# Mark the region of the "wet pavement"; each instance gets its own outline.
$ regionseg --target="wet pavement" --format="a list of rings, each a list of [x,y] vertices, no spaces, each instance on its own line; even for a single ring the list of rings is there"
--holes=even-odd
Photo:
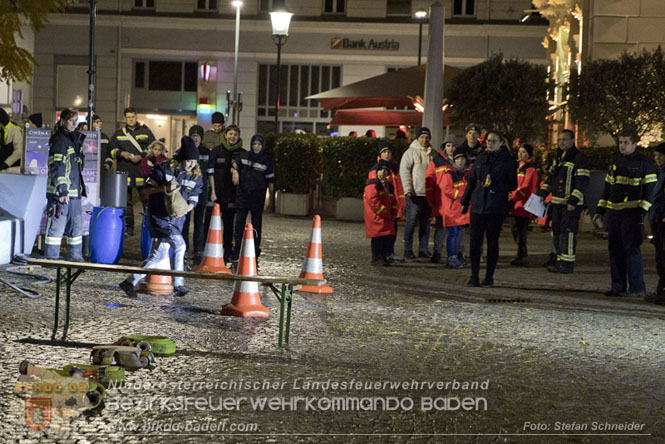
[[[233,284],[199,280],[186,282],[193,292],[183,298],[141,296],[136,300],[127,299],[116,285],[125,277],[117,273],[84,272],[73,286],[72,319],[66,345],[48,344],[53,323],[54,283],[34,287],[45,295],[40,299],[28,299],[0,285],[0,442],[125,442],[129,443],[250,442],[659,442],[665,441],[665,356],[663,350],[665,308],[636,300],[608,298],[601,294],[609,288],[609,265],[606,242],[587,233],[580,235],[577,267],[574,275],[555,275],[540,266],[550,249],[550,235],[537,229],[530,234],[529,247],[534,266],[519,269],[508,265],[516,250],[507,225],[501,236],[501,255],[493,288],[466,288],[470,270],[452,270],[420,260],[388,267],[370,266],[369,240],[364,238],[364,225],[323,218],[323,273],[335,292],[327,297],[295,294],[289,347],[278,348],[279,304],[268,288],[261,287],[261,299],[270,310],[269,319],[247,319],[219,316],[219,309],[231,299]],[[79,416],[53,410],[51,427],[38,433],[25,426],[25,399],[36,393],[16,393],[19,363],[25,358],[45,368],[88,362],[92,344],[108,344],[129,333],[171,336],[179,349],[174,357],[157,357],[154,368],[127,372],[127,386],[107,389],[104,409]],[[311,219],[265,216],[260,275],[298,276],[311,230]],[[647,288],[653,291],[657,280],[651,244],[643,244]],[[139,238],[130,237],[121,264],[139,264]],[[40,270],[54,278],[54,270]]]

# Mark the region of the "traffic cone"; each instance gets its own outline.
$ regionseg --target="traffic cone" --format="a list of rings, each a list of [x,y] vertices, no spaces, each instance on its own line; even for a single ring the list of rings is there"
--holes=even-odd
[[[198,272],[221,273],[232,274],[231,270],[224,264],[224,257],[220,208],[219,204],[215,204],[213,210],[208,233],[204,252],[204,256],[201,262],[194,270]]]
[[[262,304],[260,298],[258,283],[251,281],[236,281],[234,285],[234,290],[231,302],[222,308],[221,313],[223,315],[243,317],[269,317],[269,309]],[[247,224],[244,232],[239,261],[236,275],[249,276],[256,276],[257,271],[254,244],[254,231],[251,224]]]
[[[304,278],[323,280],[322,267],[321,225],[321,218],[318,214],[314,216],[312,232],[305,259],[299,277]],[[318,286],[304,285],[296,291],[321,294],[326,293],[332,293],[333,289],[328,284],[323,284]]]
[[[139,291],[151,294],[152,295],[170,295],[173,293],[174,289],[172,285],[172,280],[171,276],[157,275],[148,275],[139,282]],[[170,258],[167,256],[159,265],[157,268],[164,269],[171,269]]]

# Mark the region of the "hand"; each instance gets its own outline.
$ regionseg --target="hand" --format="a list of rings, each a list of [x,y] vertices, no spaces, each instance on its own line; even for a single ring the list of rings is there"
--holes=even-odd
[[[237,171],[235,170],[233,170],[232,173],[232,181],[233,185],[237,186],[239,183],[239,175]]]
[[[104,169],[107,171],[110,170],[110,165],[105,163],[104,165]]]
[[[209,201],[211,202],[215,202],[217,201],[217,197],[215,192],[214,190],[210,193],[209,197]]]
[[[142,158],[140,155],[129,155],[131,156],[130,159],[134,164],[141,162]]]
[[[131,160],[133,156],[132,155],[131,153],[125,151],[121,151],[120,154],[121,157],[126,160]]]
[[[61,196],[58,198],[59,202],[66,204],[70,203],[69,202],[69,197],[68,195],[66,196]]]
[[[412,191],[410,191],[406,193],[406,197],[411,198],[413,198],[417,195]]]
[[[462,214],[466,214],[468,212],[469,206],[467,205],[463,205],[465,206],[462,206],[461,214],[462,212]]]
[[[574,211],[576,208],[576,206],[569,204],[567,206],[567,210],[570,211]]]

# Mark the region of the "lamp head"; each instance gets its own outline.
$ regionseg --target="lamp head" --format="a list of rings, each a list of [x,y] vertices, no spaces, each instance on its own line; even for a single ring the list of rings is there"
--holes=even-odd
[[[235,0],[232,2],[232,6],[236,7],[234,8],[239,8],[243,6],[243,1],[239,0]]]
[[[421,8],[415,12],[415,17],[420,20],[424,19],[427,15],[427,11]]]
[[[270,16],[272,25],[272,36],[288,36],[288,32],[291,18],[294,14],[283,9],[270,12]]]

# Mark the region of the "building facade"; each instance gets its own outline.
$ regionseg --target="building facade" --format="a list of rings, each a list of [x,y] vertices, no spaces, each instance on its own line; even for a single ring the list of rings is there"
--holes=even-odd
[[[171,146],[197,121],[207,127],[212,111],[226,111],[227,91],[233,90],[235,11],[229,0],[97,0],[96,55],[96,111],[105,121],[104,130],[109,133],[122,122],[122,110],[129,104],[138,110],[140,119]],[[352,127],[329,128],[332,114],[304,97],[384,73],[391,69],[412,66],[417,63],[419,23],[413,14],[420,8],[428,9],[431,2],[418,0],[286,0],[286,8],[294,13],[288,39],[281,52],[280,131],[325,134],[336,131],[343,135],[354,129],[361,134],[368,128]],[[529,0],[445,0],[445,64],[463,68],[479,63],[498,52],[537,63],[546,63],[546,53],[541,44],[547,25],[520,22],[524,10],[532,7]],[[83,0],[63,13],[51,15],[47,26],[34,37],[34,54],[38,63],[31,86],[30,109],[43,112],[45,122],[53,123],[58,108],[67,106],[86,111],[87,89],[89,15],[87,1]],[[242,103],[239,125],[246,140],[256,131],[266,132],[274,129],[277,48],[272,40],[269,11],[278,5],[276,0],[246,0],[241,8],[237,87]],[[422,34],[423,63],[426,62],[428,29],[425,21]],[[383,128],[376,128],[378,136],[384,135]]]

